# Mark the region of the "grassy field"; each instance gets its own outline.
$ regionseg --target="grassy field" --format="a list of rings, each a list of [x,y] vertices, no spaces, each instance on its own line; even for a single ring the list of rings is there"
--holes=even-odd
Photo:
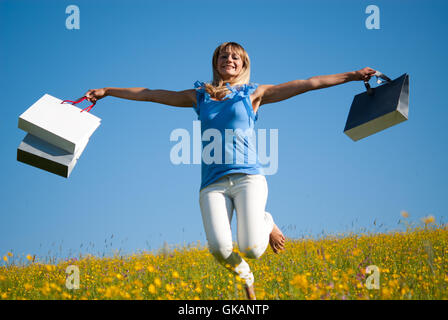
[[[261,259],[249,261],[255,277],[255,286],[258,299],[448,299],[448,230],[446,225],[436,225],[429,219],[424,226],[409,228],[405,231],[369,234],[348,234],[337,236],[327,236],[317,239],[288,240],[284,252],[276,256],[269,248]],[[89,255],[55,264],[40,263],[29,255],[27,263],[18,263],[12,253],[8,252],[1,256],[4,265],[0,269],[0,299],[202,299],[245,299],[242,281],[216,262],[205,247],[190,247],[159,253],[141,253],[129,256],[104,257],[100,258]],[[68,289],[66,285],[67,268],[70,264],[79,268],[79,289]],[[368,289],[366,283],[371,274],[366,273],[366,267],[372,265],[378,266],[379,280],[379,289]]]

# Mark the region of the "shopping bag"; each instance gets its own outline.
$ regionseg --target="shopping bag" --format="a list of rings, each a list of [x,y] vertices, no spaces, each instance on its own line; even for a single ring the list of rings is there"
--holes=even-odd
[[[85,109],[81,109],[73,105],[86,99],[86,96],[78,100],[78,101],[61,100],[48,94],[45,94],[22,114],[19,117],[18,127],[23,130],[47,142],[72,154],[76,153],[85,141],[88,140],[93,133],[100,125],[101,119],[89,113],[94,104]],[[67,104],[68,101],[74,104]]]
[[[17,160],[27,164],[67,178],[69,177],[75,165],[85,148],[89,140],[88,139],[81,143],[80,143],[76,153],[74,154],[53,145],[31,134],[27,134],[17,149]]]
[[[346,122],[344,133],[354,141],[356,141],[400,123],[404,121],[408,120],[409,98],[409,77],[406,73],[394,80],[390,79],[382,73],[378,72],[374,75],[383,79],[387,82],[372,89],[367,81],[365,84],[367,91],[359,94],[354,97]],[[379,79],[377,83],[381,83]]]

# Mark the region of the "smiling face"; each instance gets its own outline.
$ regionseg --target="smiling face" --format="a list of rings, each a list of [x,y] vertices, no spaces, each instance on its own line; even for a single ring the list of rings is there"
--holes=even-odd
[[[221,76],[222,80],[231,80],[237,77],[240,73],[243,67],[242,57],[235,52],[231,47],[227,47],[219,53],[217,61],[217,70]]]
[[[213,74],[213,86],[219,87],[224,86],[224,83],[228,83],[232,86],[249,83],[250,79],[250,60],[248,54],[242,46],[234,42],[224,42],[215,49],[212,60]]]

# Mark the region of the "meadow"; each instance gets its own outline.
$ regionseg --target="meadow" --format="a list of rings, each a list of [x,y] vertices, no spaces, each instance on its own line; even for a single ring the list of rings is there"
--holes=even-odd
[[[446,224],[436,224],[433,217],[426,217],[418,227],[407,224],[406,230],[383,232],[349,233],[337,235],[327,235],[317,238],[288,239],[285,252],[275,255],[269,247],[260,260],[249,260],[254,275],[257,299],[293,299],[298,300],[335,299],[339,300],[366,299],[448,299],[448,230]],[[98,257],[90,254],[54,263],[43,263],[30,253],[22,263],[10,252],[2,253],[2,265],[0,269],[0,299],[156,299],[168,300],[173,299],[199,300],[212,299],[245,299],[242,280],[217,263],[206,247],[191,246],[156,252],[143,252],[132,255],[121,255]],[[79,289],[70,289],[76,282],[73,276],[66,273],[68,266],[76,266],[79,271]],[[369,287],[373,274],[366,272],[366,268],[373,265],[377,267],[378,279]],[[408,214],[402,213],[406,219]]]

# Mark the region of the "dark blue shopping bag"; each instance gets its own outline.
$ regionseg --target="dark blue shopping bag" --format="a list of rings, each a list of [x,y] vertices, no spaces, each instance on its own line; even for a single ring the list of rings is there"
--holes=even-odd
[[[378,72],[374,75],[387,81],[383,84],[372,89],[367,81],[365,83],[367,91],[359,94],[354,97],[345,126],[344,133],[354,141],[356,141],[393,126],[404,121],[408,120],[409,98],[409,77],[406,73],[394,80],[390,79],[382,73]]]

